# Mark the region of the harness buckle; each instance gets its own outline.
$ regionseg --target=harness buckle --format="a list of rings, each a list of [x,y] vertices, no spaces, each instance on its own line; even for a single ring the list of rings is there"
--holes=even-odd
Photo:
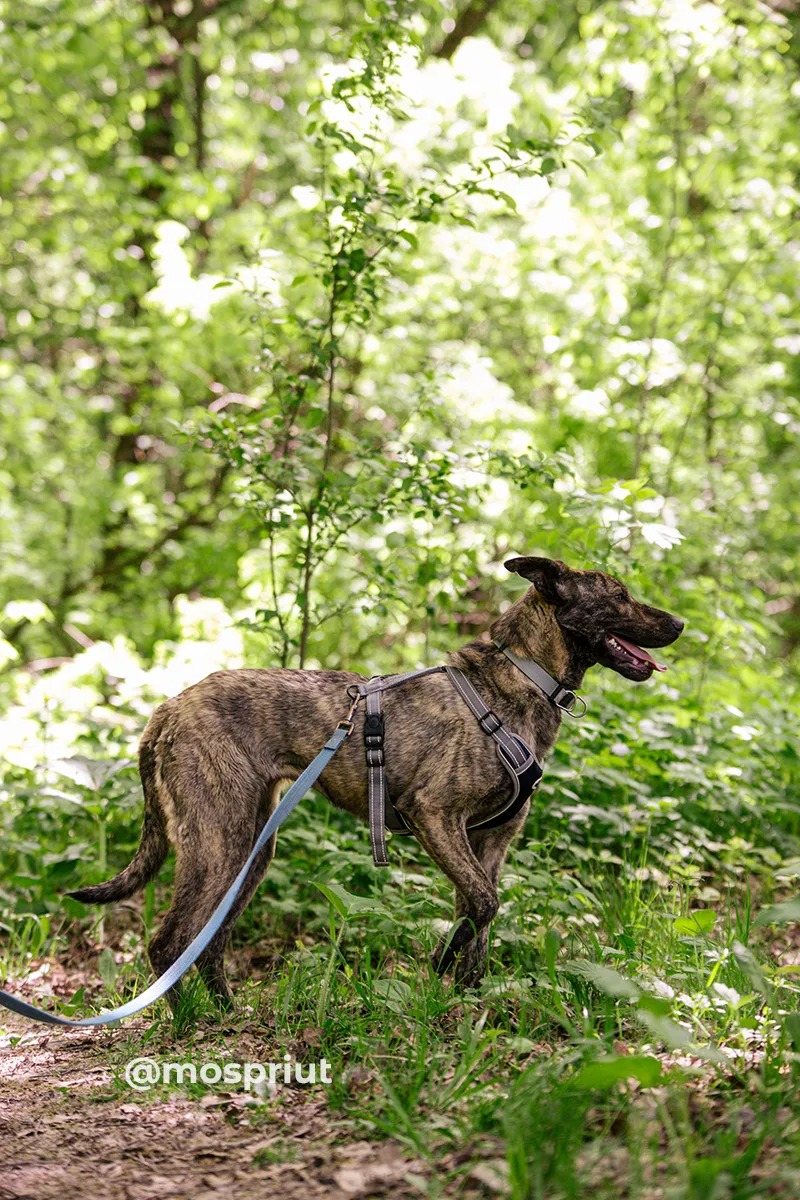
[[[484,732],[491,735],[495,732],[502,726],[502,721],[491,709],[482,716],[478,718],[479,723]],[[491,726],[487,724],[490,720],[494,722]]]
[[[365,739],[376,739],[375,744],[379,744],[383,741],[384,733],[384,718],[382,713],[366,713],[365,718],[364,729]]]
[[[365,714],[364,725],[364,736],[367,764],[371,767],[384,766],[384,753],[383,749],[384,737],[384,717],[382,712],[369,712]]]

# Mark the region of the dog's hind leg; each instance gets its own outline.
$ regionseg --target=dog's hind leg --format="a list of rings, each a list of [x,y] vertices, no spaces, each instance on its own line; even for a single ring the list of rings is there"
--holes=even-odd
[[[162,974],[187,947],[208,920],[234,880],[277,801],[280,783],[274,781],[256,796],[237,795],[237,806],[228,808],[224,829],[214,818],[214,811],[210,804],[194,804],[181,821],[181,838],[176,850],[175,890],[170,908],[150,943],[149,956],[156,975]],[[221,1006],[228,1007],[231,1002],[231,993],[225,976],[224,953],[233,925],[251,898],[274,852],[274,835],[262,850],[250,870],[231,913],[197,962],[198,969],[211,994]],[[180,993],[178,987],[167,994],[170,1004],[175,1007]]]
[[[259,885],[274,855],[277,835],[273,834],[259,853],[246,877],[235,903],[220,929],[197,961],[198,970],[208,989],[224,1008],[230,1006],[232,997],[226,978],[224,966],[224,954],[235,923],[247,907]],[[268,790],[260,807],[252,846],[277,805],[283,781],[279,781]]]

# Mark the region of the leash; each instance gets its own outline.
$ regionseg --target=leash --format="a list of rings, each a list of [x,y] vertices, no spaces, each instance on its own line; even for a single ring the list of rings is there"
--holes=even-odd
[[[260,833],[249,856],[212,915],[190,944],[168,969],[154,983],[138,996],[110,1012],[80,1019],[69,1019],[36,1007],[0,989],[0,1006],[27,1018],[46,1024],[73,1027],[105,1026],[131,1016],[155,1002],[177,983],[186,971],[191,967],[219,930],[232,907],[255,859],[266,843],[306,794],[353,730],[352,716],[358,701],[354,701],[345,721],[340,722],[320,752],[287,791]]]

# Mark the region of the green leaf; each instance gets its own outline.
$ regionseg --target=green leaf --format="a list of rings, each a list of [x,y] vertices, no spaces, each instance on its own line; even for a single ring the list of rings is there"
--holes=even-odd
[[[381,998],[384,1005],[400,1015],[407,1015],[413,1000],[413,993],[411,987],[403,981],[392,977],[379,979],[374,982],[372,990],[375,995]]]
[[[688,1030],[669,1018],[637,1007],[636,1014],[639,1020],[659,1039],[672,1049],[687,1049],[692,1043],[692,1039]]]
[[[673,1002],[669,999],[665,997],[655,996],[649,993],[640,995],[637,1008],[659,1016],[668,1016],[672,1010]]]
[[[135,765],[131,759],[105,760],[95,760],[79,755],[64,759],[58,760],[52,764],[54,770],[61,775],[72,780],[80,786],[93,792],[99,792],[107,782],[125,768]]]
[[[352,913],[366,912],[387,913],[385,909],[378,900],[368,897],[361,897],[350,893],[340,885],[331,881],[327,883],[314,883],[315,887],[326,897],[342,918],[348,917]]]
[[[537,1043],[525,1037],[519,1036],[508,1039],[508,1043],[509,1048],[519,1055],[527,1055],[537,1050]]]
[[[674,925],[675,930],[678,934],[696,937],[708,934],[713,928],[718,918],[718,914],[709,909],[697,909],[691,911],[688,916],[675,918]]]
[[[729,1065],[730,1060],[715,1047],[710,1045],[697,1043],[689,1031],[675,1021],[663,1016],[637,1008],[636,1016],[650,1031],[657,1039],[663,1042],[672,1050],[687,1051],[699,1059],[721,1065]]]
[[[662,1082],[664,1078],[662,1064],[655,1057],[644,1055],[623,1055],[598,1060],[583,1067],[571,1080],[572,1085],[582,1090],[608,1090],[618,1083],[635,1078],[643,1087],[653,1087]]]
[[[784,1026],[795,1051],[800,1052],[800,1013],[795,1012],[787,1014],[784,1018]]]
[[[569,975],[587,980],[593,984],[598,990],[607,995],[616,998],[637,999],[640,994],[640,989],[630,980],[612,969],[587,960],[574,960],[564,964],[561,969]]]
[[[81,986],[76,991],[70,999],[62,1005],[62,1010],[65,1015],[71,1015],[80,1010],[86,1004],[85,987]]]
[[[776,925],[794,922],[800,922],[800,899],[791,899],[764,909],[757,915],[753,923],[757,926]]]
[[[98,970],[102,980],[107,990],[112,991],[117,977],[118,971],[113,952],[110,948],[106,947],[101,952],[98,958]]]
[[[773,991],[764,973],[751,950],[740,943],[736,941],[733,946],[733,953],[737,963],[750,984],[758,993],[772,1002]]]

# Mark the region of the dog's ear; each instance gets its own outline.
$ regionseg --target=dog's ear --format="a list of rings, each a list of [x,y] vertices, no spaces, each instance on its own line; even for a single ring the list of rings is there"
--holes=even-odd
[[[507,570],[519,574],[530,581],[536,589],[549,603],[556,604],[562,603],[568,598],[566,584],[570,569],[562,562],[541,557],[523,556],[507,560],[504,564]]]

